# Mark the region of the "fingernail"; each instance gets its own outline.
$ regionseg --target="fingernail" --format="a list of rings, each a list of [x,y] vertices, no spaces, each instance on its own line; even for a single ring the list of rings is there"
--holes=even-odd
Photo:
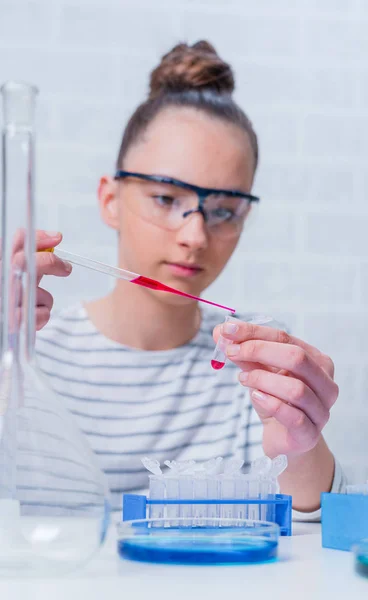
[[[240,345],[238,344],[229,344],[229,345],[226,350],[226,354],[229,356],[235,356],[239,353],[240,349]]]
[[[254,400],[262,402],[265,402],[267,398],[266,397],[263,393],[257,390],[253,390],[252,394],[251,395]]]
[[[44,231],[44,234],[49,237],[53,238],[58,237],[61,235],[60,232],[52,231]]]
[[[249,373],[247,372],[242,372],[239,374],[239,378],[240,382],[245,383],[246,383],[249,377]]]
[[[228,322],[223,325],[223,332],[227,334],[235,334],[238,329],[238,325],[237,325],[234,323]]]
[[[72,264],[68,262],[64,261],[63,262],[63,263],[65,267],[65,269],[69,272],[71,272],[73,267],[72,268]]]

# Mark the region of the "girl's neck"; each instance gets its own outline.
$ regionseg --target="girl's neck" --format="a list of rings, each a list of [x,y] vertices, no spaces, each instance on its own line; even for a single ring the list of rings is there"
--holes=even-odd
[[[145,288],[122,281],[118,281],[116,286],[112,293],[105,297],[86,305],[87,312],[91,320],[98,330],[108,338],[125,345],[144,350],[165,350],[175,348],[185,344],[193,338],[199,329],[201,320],[200,311],[196,303],[190,302],[183,305],[171,305],[163,302],[158,295],[164,292],[153,292]]]

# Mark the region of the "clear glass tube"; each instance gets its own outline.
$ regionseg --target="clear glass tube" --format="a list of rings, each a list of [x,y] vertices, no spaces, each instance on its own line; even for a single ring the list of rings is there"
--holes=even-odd
[[[110,275],[116,278],[132,282],[140,277],[138,274],[120,268],[105,264],[95,260],[71,253],[60,248],[56,248],[54,251],[58,257],[71,263],[75,264],[100,272]]]
[[[34,336],[34,311],[31,307],[35,302],[33,290],[35,286],[34,275],[34,264],[25,264],[25,247],[30,248],[32,243],[32,230],[26,235],[26,226],[27,216],[33,226],[33,171],[32,167],[34,150],[33,135],[34,108],[37,89],[30,85],[14,82],[9,82],[1,88],[3,103],[2,154],[2,192],[1,221],[1,288],[0,292],[1,356],[1,372],[0,395],[2,399],[2,414],[9,408],[9,418],[5,419],[1,416],[2,426],[2,440],[4,452],[0,454],[0,498],[16,498],[16,450],[17,428],[16,410],[23,392],[20,365],[20,352],[29,353],[34,344],[29,342]],[[23,295],[23,273],[28,273],[29,280],[25,292],[31,296]],[[23,320],[23,339],[20,341],[20,331]]]
[[[32,85],[10,81],[1,88],[3,105],[2,155],[1,255],[0,326],[1,353],[0,366],[0,574],[22,576],[59,574],[75,568],[90,558],[101,545],[106,535],[109,513],[109,501],[105,479],[96,462],[95,457],[60,398],[56,398],[36,366],[34,347],[35,339],[35,300],[36,296],[34,200],[33,196],[34,166],[34,128],[33,121],[37,91]]]

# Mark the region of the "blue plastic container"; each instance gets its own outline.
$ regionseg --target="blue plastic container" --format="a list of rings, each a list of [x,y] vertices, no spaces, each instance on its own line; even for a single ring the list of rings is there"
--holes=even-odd
[[[346,494],[322,493],[321,497],[322,519],[322,547],[350,551],[355,544],[368,537],[368,495],[354,494]]]

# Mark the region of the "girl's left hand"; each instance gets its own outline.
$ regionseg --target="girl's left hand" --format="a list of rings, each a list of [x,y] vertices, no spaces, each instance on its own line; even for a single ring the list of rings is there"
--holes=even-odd
[[[220,334],[232,342],[227,348],[227,357],[241,369],[239,376],[240,383],[250,389],[252,403],[264,426],[263,435],[263,447],[266,455],[273,457],[279,454],[300,455],[314,448],[319,440],[323,429],[329,419],[330,410],[338,396],[338,385],[333,381],[334,365],[331,359],[312,346],[280,330],[239,321],[236,325],[232,322],[217,326],[213,332],[216,343]]]

